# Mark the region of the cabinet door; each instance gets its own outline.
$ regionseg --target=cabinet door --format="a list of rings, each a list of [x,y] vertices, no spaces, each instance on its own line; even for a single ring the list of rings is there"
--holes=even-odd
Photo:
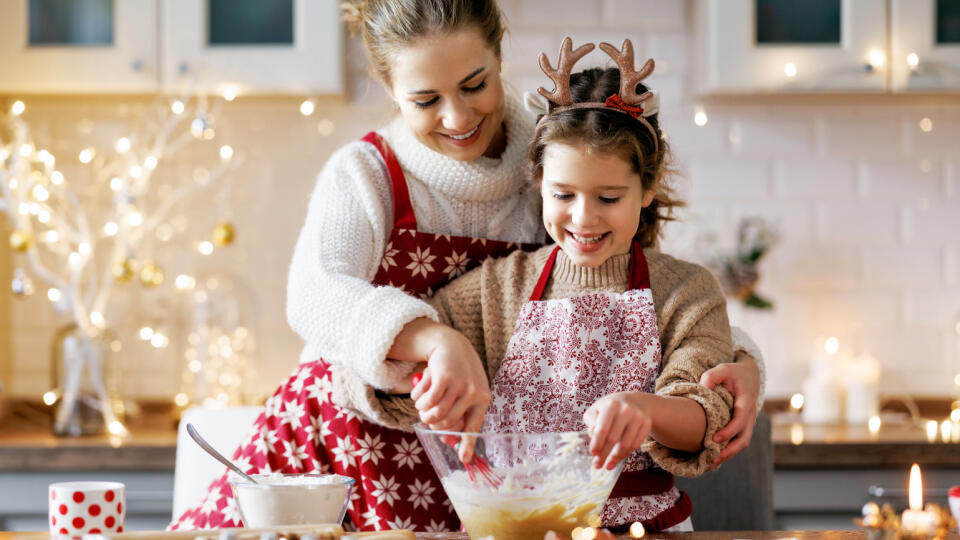
[[[886,0],[704,0],[704,17],[706,37],[706,71],[705,90],[709,93],[743,93],[785,91],[814,92],[856,90],[885,90],[887,66],[884,56],[886,49]]]
[[[117,93],[156,91],[159,83],[157,53],[157,0],[4,0],[4,12],[0,19],[0,51],[3,67],[0,71],[0,91],[7,93]]]
[[[171,92],[190,90],[220,92],[229,86],[239,93],[278,94],[339,94],[343,92],[344,77],[343,58],[343,35],[338,4],[336,0],[163,0],[164,24],[163,50],[164,54],[164,89]]]
[[[899,91],[924,90],[954,90],[960,88],[960,3],[955,0],[891,0],[891,43],[892,89]]]

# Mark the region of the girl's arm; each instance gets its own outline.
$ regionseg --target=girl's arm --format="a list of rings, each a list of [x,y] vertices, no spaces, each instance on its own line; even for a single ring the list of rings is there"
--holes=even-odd
[[[695,401],[683,397],[663,396],[642,392],[621,392],[608,395],[594,403],[583,417],[591,432],[591,453],[594,457],[594,466],[611,469],[641,446],[642,442],[649,436],[665,447],[692,453],[702,450],[706,424],[704,409]]]

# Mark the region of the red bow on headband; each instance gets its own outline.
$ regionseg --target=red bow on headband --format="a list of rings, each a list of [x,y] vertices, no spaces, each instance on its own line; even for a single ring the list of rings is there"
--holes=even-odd
[[[606,107],[619,109],[629,114],[635,118],[640,117],[645,110],[639,106],[634,106],[624,103],[618,94],[614,93],[607,98],[604,103]]]

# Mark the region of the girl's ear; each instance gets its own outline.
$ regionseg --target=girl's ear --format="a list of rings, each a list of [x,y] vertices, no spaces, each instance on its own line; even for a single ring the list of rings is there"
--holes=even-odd
[[[652,203],[656,195],[659,185],[659,179],[648,189],[644,190],[642,197],[642,207],[645,208],[649,207]]]

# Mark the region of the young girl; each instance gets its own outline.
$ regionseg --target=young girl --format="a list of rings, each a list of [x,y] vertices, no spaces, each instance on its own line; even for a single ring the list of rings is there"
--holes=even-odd
[[[673,486],[673,473],[692,477],[706,472],[722,447],[712,437],[730,418],[733,400],[725,390],[713,391],[697,384],[703,372],[731,357],[732,347],[723,293],[707,269],[659,253],[655,248],[662,223],[677,204],[666,184],[667,147],[658,126],[655,94],[639,82],[654,69],[652,60],[635,73],[631,43],[626,40],[621,51],[606,43],[599,46],[618,62],[619,69],[591,69],[569,76],[573,63],[593,48],[592,43],[573,51],[569,38],[565,39],[556,71],[542,55],[540,64],[557,85],[553,93],[540,92],[549,98],[549,110],[539,119],[530,152],[533,181],[538,182],[543,202],[543,222],[556,244],[489,261],[438,291],[432,300],[444,322],[465,333],[486,361],[492,395],[486,430],[552,431],[590,428],[595,466],[611,468],[622,459],[627,459],[623,473],[603,512],[604,525],[616,528],[639,520],[650,530],[690,530],[691,502]],[[433,397],[428,373],[410,395],[417,402]],[[436,419],[423,412],[420,418],[428,424]]]

